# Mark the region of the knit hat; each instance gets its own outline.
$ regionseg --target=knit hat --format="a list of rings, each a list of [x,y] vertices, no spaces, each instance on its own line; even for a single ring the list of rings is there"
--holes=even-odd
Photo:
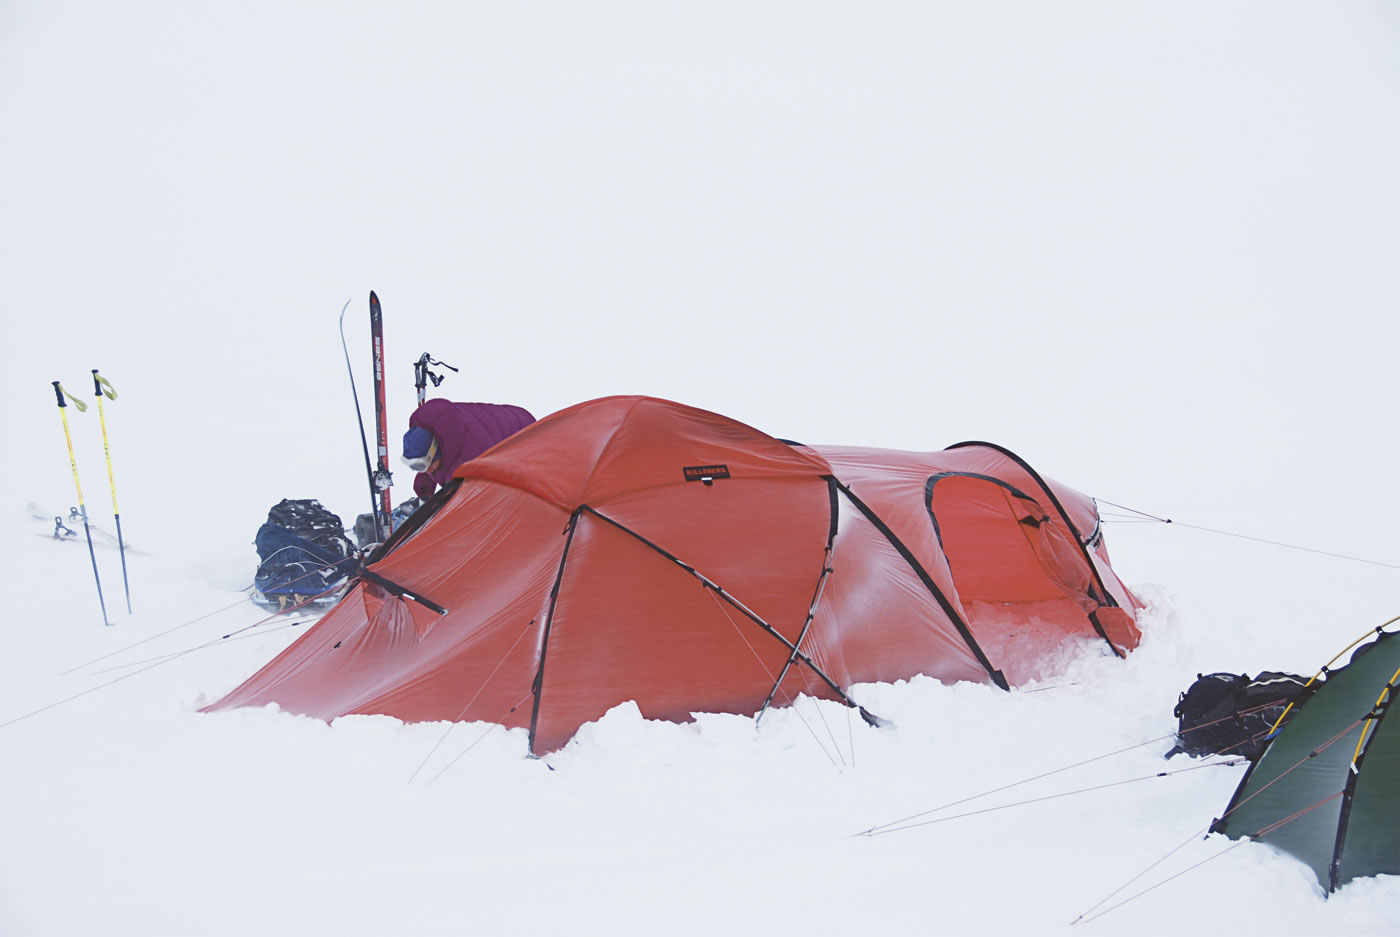
[[[421,427],[412,427],[404,435],[402,456],[404,460],[415,460],[424,458],[428,455],[434,441],[432,433]]]

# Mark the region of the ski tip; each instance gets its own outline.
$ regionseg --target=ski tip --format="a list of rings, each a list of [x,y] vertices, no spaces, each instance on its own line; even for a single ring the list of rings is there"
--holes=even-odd
[[[371,289],[369,299],[372,304],[378,304],[379,300],[375,291]]]

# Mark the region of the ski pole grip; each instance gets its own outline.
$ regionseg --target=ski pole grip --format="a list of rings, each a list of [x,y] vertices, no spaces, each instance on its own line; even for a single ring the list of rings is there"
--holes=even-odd
[[[117,394],[111,382],[98,374],[98,369],[92,369],[95,396],[101,396],[105,395],[109,400],[116,400]]]
[[[75,407],[81,412],[85,412],[87,408],[87,404],[79,398],[75,397],[64,389],[58,380],[53,382],[59,407],[63,409],[67,405],[65,399],[71,400]]]

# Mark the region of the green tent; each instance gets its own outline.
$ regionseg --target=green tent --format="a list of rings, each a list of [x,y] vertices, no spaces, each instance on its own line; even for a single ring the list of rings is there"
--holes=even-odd
[[[1329,894],[1356,877],[1400,873],[1400,715],[1387,719],[1400,671],[1400,634],[1377,629],[1377,637],[1359,647],[1345,666],[1328,672],[1311,696],[1278,731],[1243,778],[1225,814],[1210,827],[1234,839],[1246,838],[1276,846],[1308,864]]]

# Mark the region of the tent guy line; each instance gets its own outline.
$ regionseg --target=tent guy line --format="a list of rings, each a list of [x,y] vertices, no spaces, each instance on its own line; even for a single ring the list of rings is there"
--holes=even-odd
[[[868,831],[857,835],[871,837],[910,830],[922,827],[1022,806],[1026,806],[1080,794],[1094,792],[1154,779],[1170,777],[1207,768],[1220,767],[1233,767],[1244,763],[1248,760],[1237,756],[1224,761],[1207,762],[1173,770],[1153,773],[1055,793],[952,815],[914,822],[903,826],[887,825],[877,830]]]
[[[464,705],[456,718],[451,721],[441,737],[424,758],[407,780],[411,783],[428,763],[457,725],[461,722],[462,718],[491,680],[501,669],[519,644],[530,631],[535,622],[532,618],[522,629],[515,642],[506,650],[493,670],[478,688],[476,692]],[[519,706],[528,698],[528,694],[514,705]],[[467,749],[467,752],[477,743],[473,742]],[[457,760],[455,757],[449,766]]]
[[[1089,917],[1084,916],[1090,912],[1084,912],[1080,916],[1069,922],[1069,926],[1088,924],[1121,907],[1179,878],[1245,844],[1248,840],[1242,839],[1214,855],[1205,858],[1187,867],[1135,894]],[[1187,842],[1197,838],[1195,833]]]
[[[496,729],[503,728],[500,724],[501,719],[488,724],[484,731],[461,752],[455,756],[429,780],[429,784],[436,781]],[[431,757],[431,751],[429,755],[409,779],[410,783]],[[514,704],[511,709],[517,708],[529,698],[527,694]],[[547,767],[553,770],[552,766],[545,762]],[[538,760],[545,761],[541,756]]]
[[[1165,861],[1189,843],[1211,832],[1214,827],[1237,809],[1294,770],[1334,744],[1363,720],[1359,720],[1297,761],[1277,777],[1208,825],[1195,831],[1180,844],[1173,848],[1079,915],[1071,924],[1088,923],[1138,898],[1227,853],[1243,843],[1258,839],[1288,825],[1329,802],[1342,796],[1340,791],[1326,797],[1241,838],[1238,842],[1136,893],[1091,917],[1085,916]]]
[[[1156,522],[1245,540],[1280,547],[1371,565],[1400,570],[1400,564],[1385,562],[1357,556],[1303,546],[1295,544],[1182,522],[1158,516],[1100,498],[1094,498],[1095,503],[1108,505],[1126,511],[1132,512],[1136,517],[1120,519],[1127,522]],[[1106,521],[1119,519],[1112,515],[1103,515]]]
[[[1242,843],[1237,843],[1221,852],[1206,858],[1168,877],[1116,904],[1096,914],[1091,914],[1118,894],[1143,877],[1188,845],[1208,834],[1209,826],[1196,830],[1174,847],[1078,915],[1070,924],[1087,923],[1137,898],[1203,864],[1214,860]]]
[[[292,619],[275,627],[262,629],[258,634],[242,633],[236,636],[225,636],[218,641],[229,643],[253,638],[283,630],[298,627],[319,620],[320,615],[313,615],[305,618]],[[95,676],[123,670],[143,664],[162,661],[179,657],[205,646],[201,645],[136,661],[116,665],[100,670],[91,671],[90,675]]]
[[[65,676],[165,636],[189,626],[242,606],[246,603],[247,599],[240,600],[183,622],[163,631],[113,651],[70,668],[57,676]]]
[[[149,665],[120,677],[116,678],[0,723],[0,729],[20,722],[76,700],[145,672],[163,664],[180,659],[195,652],[222,644],[235,636],[256,628],[281,616],[295,611],[314,602],[317,597],[312,597],[300,604],[280,611],[247,626],[206,642],[162,658],[157,658]]]
[[[221,607],[199,616],[189,619],[161,632],[157,633],[113,651],[70,668],[57,675],[64,676],[125,652],[189,626],[243,606],[247,600],[241,599],[235,602]],[[294,579],[291,583],[318,575],[330,566],[324,565]],[[294,607],[290,607],[275,614],[283,614],[294,610]],[[251,590],[251,586],[240,590],[246,592]],[[295,608],[305,606],[305,602]],[[321,596],[311,598],[313,601]],[[265,622],[271,618],[261,620]]]
[[[1221,723],[1232,721],[1241,716],[1268,709],[1282,701],[1270,701],[1186,729],[1148,739],[1129,746],[1105,753],[957,800],[896,820],[880,824],[852,835],[861,836],[872,836],[895,828],[904,829],[919,825],[911,822],[920,818],[994,794],[999,793],[1081,767],[1187,734],[1208,728]],[[1221,750],[1212,754],[1234,758],[1240,757]],[[1026,690],[1028,694],[1041,690]]]

